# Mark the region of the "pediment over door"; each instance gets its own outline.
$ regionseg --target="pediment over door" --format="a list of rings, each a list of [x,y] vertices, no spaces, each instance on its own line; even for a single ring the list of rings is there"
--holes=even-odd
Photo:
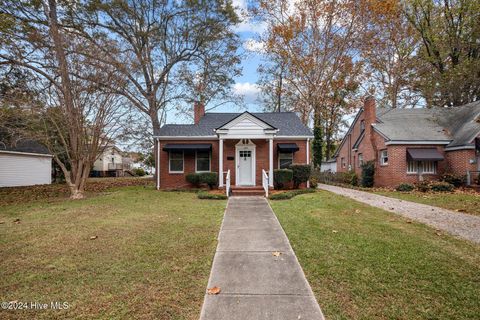
[[[227,138],[235,139],[240,138],[267,138],[271,137],[278,132],[278,129],[265,122],[251,114],[247,112],[243,113],[215,130],[218,135]]]

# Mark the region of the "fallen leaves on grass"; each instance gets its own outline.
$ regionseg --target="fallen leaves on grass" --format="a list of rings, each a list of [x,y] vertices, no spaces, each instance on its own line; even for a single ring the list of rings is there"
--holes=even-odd
[[[338,233],[338,231],[336,230],[332,230],[332,233]]]
[[[17,218],[13,221],[15,224],[19,224],[21,221],[21,219]]]
[[[220,293],[221,292],[221,288],[216,286],[215,287],[209,288],[207,290],[207,294],[212,295],[216,295]]]
[[[414,221],[411,220],[407,220],[406,222],[410,224]]]
[[[91,235],[90,240],[94,240],[98,238],[98,236],[94,235],[96,236],[92,236]]]

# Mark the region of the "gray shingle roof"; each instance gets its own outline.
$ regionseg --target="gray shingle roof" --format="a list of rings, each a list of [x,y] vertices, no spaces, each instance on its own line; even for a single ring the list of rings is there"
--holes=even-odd
[[[49,152],[47,148],[43,145],[33,140],[25,139],[17,141],[15,145],[10,146],[10,145],[6,146],[2,144],[0,146],[0,150],[19,152],[27,153],[48,154],[49,154]]]
[[[206,113],[204,117],[202,117],[198,124],[168,124],[163,126],[156,134],[156,136],[189,136],[193,137],[198,136],[214,136],[215,134],[214,130],[230,121],[242,113]],[[279,136],[312,136],[311,130],[304,125],[296,114],[292,112],[273,112],[271,113],[251,113],[251,114],[279,130],[277,134]]]
[[[480,124],[477,120],[480,115],[480,102],[475,102],[470,104],[458,107],[446,108],[419,109],[378,109],[377,116],[379,122],[374,125],[375,129],[390,140],[401,141],[442,141],[449,142],[448,147],[455,147],[471,145],[472,140],[480,131]]]

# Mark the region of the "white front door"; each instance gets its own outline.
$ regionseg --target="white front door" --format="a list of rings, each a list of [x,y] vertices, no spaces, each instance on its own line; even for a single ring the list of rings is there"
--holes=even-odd
[[[238,185],[254,185],[253,176],[253,172],[254,168],[253,164],[254,153],[253,155],[254,150],[250,148],[241,148],[244,150],[237,150],[237,154],[238,180]]]

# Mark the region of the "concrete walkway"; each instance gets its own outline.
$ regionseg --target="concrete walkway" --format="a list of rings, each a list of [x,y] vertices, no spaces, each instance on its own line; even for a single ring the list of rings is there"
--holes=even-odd
[[[210,295],[206,294],[200,318],[202,320],[242,320],[325,319],[285,234],[280,224],[264,197],[230,197],[219,236],[219,241],[210,276],[208,288],[221,287],[221,292],[217,295]]]
[[[320,184],[319,188],[325,190],[341,195],[349,197],[357,201],[395,213],[423,223],[437,229],[445,231],[453,235],[478,243],[480,243],[480,216],[476,216],[457,212],[433,206],[397,199],[357,190],[329,185]]]

